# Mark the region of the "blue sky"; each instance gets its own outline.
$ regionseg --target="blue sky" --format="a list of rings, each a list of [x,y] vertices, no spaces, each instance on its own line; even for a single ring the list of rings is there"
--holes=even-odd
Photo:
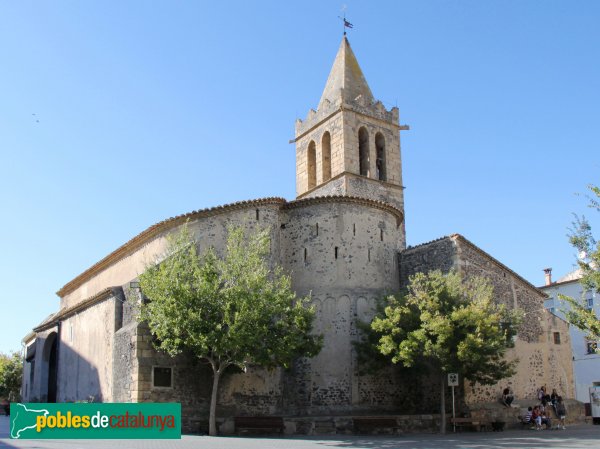
[[[401,135],[408,243],[413,245],[458,232],[536,285],[543,284],[543,268],[552,267],[557,278],[573,268],[574,252],[565,238],[574,212],[587,213],[585,198],[575,195],[599,180],[600,74],[600,2],[590,1],[443,1],[163,2],[129,1],[80,2],[59,0],[51,2],[0,2],[0,232],[2,255],[0,271],[1,351],[20,348],[20,339],[60,305],[55,292],[78,274],[152,224],[177,214],[241,200],[272,196],[295,197],[295,149],[287,141],[293,137],[295,119],[317,105],[341,38],[340,9],[345,2],[347,19],[355,25],[348,37],[375,97],[400,109],[401,121],[412,128]],[[588,214],[599,230],[598,216]]]

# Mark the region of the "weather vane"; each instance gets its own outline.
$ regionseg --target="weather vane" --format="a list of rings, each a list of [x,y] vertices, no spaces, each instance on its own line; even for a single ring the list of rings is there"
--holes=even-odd
[[[346,36],[346,28],[353,28],[353,24],[352,24],[346,20],[345,15],[346,5],[343,5],[342,9],[343,15],[343,17],[338,16],[339,19],[343,21],[343,35]]]

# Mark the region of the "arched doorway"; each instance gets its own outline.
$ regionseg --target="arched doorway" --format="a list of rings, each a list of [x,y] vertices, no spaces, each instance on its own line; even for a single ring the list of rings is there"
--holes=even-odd
[[[54,332],[48,335],[44,344],[43,357],[43,363],[44,373],[42,373],[42,383],[41,387],[46,393],[46,402],[51,403],[56,402],[57,394],[57,334]]]

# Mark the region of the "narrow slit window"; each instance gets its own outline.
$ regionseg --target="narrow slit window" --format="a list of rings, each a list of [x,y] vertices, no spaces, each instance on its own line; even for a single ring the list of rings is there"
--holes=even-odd
[[[259,209],[256,209],[256,220],[259,221]]]
[[[380,229],[380,240],[383,241],[383,238],[384,234],[383,229]]]
[[[307,260],[307,248],[304,248],[304,262],[308,261]]]
[[[353,224],[353,234],[355,237],[356,233],[356,226],[357,225]]]
[[[335,247],[334,254],[335,255],[335,259],[338,259],[338,247]]]
[[[371,259],[371,252],[369,248],[368,250],[368,260],[370,263]]]
[[[319,225],[320,224],[316,223],[316,228],[315,226],[316,232],[317,237],[319,234]]]

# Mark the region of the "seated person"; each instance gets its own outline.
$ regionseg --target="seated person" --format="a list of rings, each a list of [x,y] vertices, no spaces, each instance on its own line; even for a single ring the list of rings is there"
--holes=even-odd
[[[542,417],[541,412],[539,406],[535,406],[533,409],[531,417],[531,421],[535,424],[535,429],[537,430],[541,430],[542,428]]]
[[[532,422],[532,416],[533,410],[531,406],[529,406],[525,415],[521,417],[521,419],[524,424],[528,424]]]
[[[502,402],[505,406],[510,407],[514,399],[514,396],[509,386],[503,390],[502,398]]]
[[[551,429],[551,418],[544,412],[540,412],[541,424],[542,424],[546,426],[546,429]]]

